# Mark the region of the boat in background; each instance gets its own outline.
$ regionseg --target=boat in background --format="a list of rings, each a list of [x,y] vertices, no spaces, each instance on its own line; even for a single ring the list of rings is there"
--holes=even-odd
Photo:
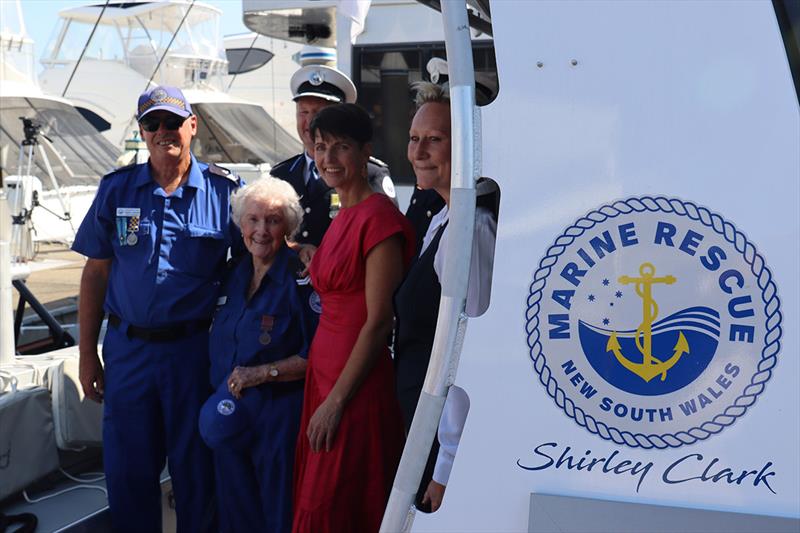
[[[192,143],[193,153],[202,161],[220,164],[234,171],[247,180],[268,174],[271,166],[301,151],[301,143],[272,119],[263,107],[226,93],[224,79],[228,72],[228,64],[220,30],[220,10],[202,3],[179,0],[166,0],[157,2],[132,2],[91,5],[61,10],[59,25],[40,60],[44,69],[39,77],[45,92],[68,96],[83,116],[114,145],[123,148],[126,140],[134,138],[138,128],[135,118],[135,103],[142,92],[156,85],[171,85],[181,88],[198,118],[198,132]]]
[[[81,115],[69,100],[45,93],[38,84],[34,56],[34,42],[27,36],[20,3],[4,2],[0,4],[2,11],[2,30],[0,34],[0,82],[3,88],[0,97],[0,169],[5,187],[14,189],[8,192],[17,216],[24,208],[30,241],[56,241],[69,243],[90,205],[101,177],[113,169],[121,151],[100,135]],[[32,257],[31,245],[24,245],[28,250],[20,255]]]
[[[304,46],[299,43],[269,37],[255,33],[241,33],[243,34],[226,35],[223,40],[228,63],[228,73],[223,79],[225,91],[233,97],[241,98],[262,106],[275,121],[288,133],[299,140],[296,134],[295,108],[290,87],[290,77],[300,66],[300,54]]]

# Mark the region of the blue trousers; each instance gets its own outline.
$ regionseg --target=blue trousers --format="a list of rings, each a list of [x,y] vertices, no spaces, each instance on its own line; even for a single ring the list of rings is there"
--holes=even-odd
[[[177,341],[157,343],[128,338],[125,333],[110,326],[104,340],[103,351],[105,374],[104,415],[104,461],[112,523],[115,531],[140,533],[161,532],[161,494],[159,477],[167,458],[176,504],[178,533],[198,533],[217,531],[217,525],[212,456],[199,435],[197,422],[200,408],[211,392],[208,380],[208,336],[205,331]]]
[[[294,456],[302,406],[302,381],[289,387],[294,391],[272,396],[265,404],[252,430],[252,441],[248,450],[241,452],[230,450],[214,450],[214,461],[217,479],[217,495],[219,503],[220,529],[223,533],[290,533],[292,526],[292,489]]]

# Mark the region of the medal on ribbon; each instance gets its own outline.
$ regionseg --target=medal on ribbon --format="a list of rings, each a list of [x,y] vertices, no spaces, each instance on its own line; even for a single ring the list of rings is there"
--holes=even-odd
[[[337,215],[341,206],[339,195],[336,193],[332,193],[330,196],[330,206],[329,217],[332,219]]]
[[[139,231],[141,210],[138,208],[125,208],[121,207],[116,209],[116,221],[117,235],[120,246],[135,246],[138,242],[138,238],[137,234]]]
[[[272,338],[269,332],[273,329],[274,325],[274,317],[269,315],[263,315],[261,321],[261,333],[259,337],[259,343],[265,346],[271,343]]]

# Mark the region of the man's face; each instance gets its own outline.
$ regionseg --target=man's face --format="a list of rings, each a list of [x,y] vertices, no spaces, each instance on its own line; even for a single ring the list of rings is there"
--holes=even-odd
[[[177,115],[161,109],[147,114],[140,122],[140,132],[154,161],[159,161],[165,158],[177,158],[188,157],[191,141],[197,130],[197,118],[193,115],[185,119]],[[146,131],[152,129],[156,127],[155,131]]]
[[[334,103],[321,98],[309,96],[299,98],[296,102],[296,120],[297,132],[303,143],[306,153],[313,156],[314,152],[314,142],[310,134],[309,127],[312,120],[317,113],[324,108]]]

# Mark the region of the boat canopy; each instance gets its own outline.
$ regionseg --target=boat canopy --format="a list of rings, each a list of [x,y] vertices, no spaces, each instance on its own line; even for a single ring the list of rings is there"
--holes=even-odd
[[[220,163],[232,162],[256,164],[267,163],[274,165],[302,151],[302,144],[283,129],[261,106],[237,103],[216,102],[192,104],[192,108],[198,118],[198,133],[193,141],[192,148],[194,154],[201,161]]]
[[[0,109],[0,171],[4,175],[19,174],[18,162],[20,143],[26,137],[21,117],[31,119],[33,124],[41,125],[40,133],[48,137],[52,146],[69,168],[69,171],[49,148],[44,148],[60,186],[81,185],[96,185],[103,175],[113,170],[119,151],[101,135],[68,103],[56,99],[15,96],[3,97]],[[43,178],[47,175],[45,164],[37,148],[34,152],[34,165],[33,174]],[[44,189],[51,189],[50,180],[42,179]]]
[[[84,61],[99,60],[120,62],[138,72],[147,79],[153,78],[156,83],[186,87],[207,85],[222,90],[222,78],[227,72],[227,61],[221,37],[220,24],[221,11],[205,4],[171,0],[164,2],[124,2],[109,3],[90,42],[89,38],[103,9],[103,4],[62,10],[59,14],[60,25],[46,46],[41,61],[45,68],[73,63],[79,59],[85,47]],[[157,67],[159,72],[154,76]]]

